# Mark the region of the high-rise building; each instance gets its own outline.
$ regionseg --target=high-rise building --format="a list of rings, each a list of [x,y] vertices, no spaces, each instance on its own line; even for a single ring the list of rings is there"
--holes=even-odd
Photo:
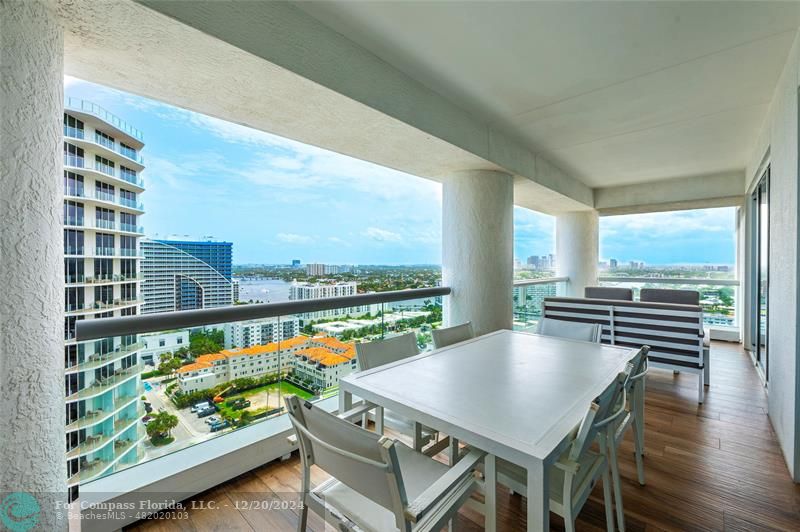
[[[235,303],[239,302],[240,292],[240,281],[237,279],[233,279],[232,282],[232,299],[234,303]]]
[[[301,261],[298,259],[294,259],[291,264],[293,268],[299,268],[301,264]]]
[[[306,264],[305,270],[306,268],[306,275],[311,276],[322,276],[326,274],[325,267],[327,267],[323,264],[317,263]]]
[[[243,321],[245,322],[226,323],[223,328],[224,332],[224,345],[225,349],[251,347],[255,345],[272,343],[295,337],[300,334],[299,318],[292,316],[279,317]]]
[[[302,283],[294,281],[290,287],[290,300],[296,301],[303,300],[350,296],[357,294],[357,282],[353,281],[349,282],[331,283]],[[365,305],[353,307],[332,309],[310,313],[300,314],[299,317],[304,320],[309,320],[345,316],[347,315],[356,316],[379,311],[379,305]]]
[[[95,104],[69,97],[65,102],[64,125],[64,220],[66,460],[70,500],[76,498],[79,484],[134,464],[141,458],[140,444],[146,436],[142,422],[140,350],[143,346],[134,335],[84,342],[75,341],[75,323],[80,320],[134,315],[140,311],[140,264],[139,241],[143,233],[138,220],[144,212],[140,196],[145,190],[141,176],[144,166],[139,152],[144,146],[142,133]]]
[[[540,265],[540,261],[538,256],[529,256],[527,260],[527,264],[533,269],[539,269]]]
[[[142,270],[143,276],[142,291],[144,299],[142,314],[228,306],[233,303],[234,291],[232,276],[232,242],[204,241],[158,240],[144,239],[140,244],[143,253]]]
[[[618,267],[618,263],[617,259],[613,259],[613,258],[609,260],[609,266],[611,270],[616,270]]]

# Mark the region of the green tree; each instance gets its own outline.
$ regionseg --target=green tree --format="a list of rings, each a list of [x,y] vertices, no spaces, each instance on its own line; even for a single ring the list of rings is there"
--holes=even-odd
[[[178,426],[178,417],[167,412],[159,412],[154,415],[152,420],[146,425],[146,431],[151,440],[165,439],[170,437],[171,430]]]

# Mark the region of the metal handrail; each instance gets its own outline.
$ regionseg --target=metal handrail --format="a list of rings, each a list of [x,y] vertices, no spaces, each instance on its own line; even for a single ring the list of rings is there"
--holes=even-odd
[[[513,284],[515,288],[536,285],[550,284],[560,282],[569,282],[569,277],[563,276],[561,277],[553,277],[536,279],[522,280],[515,280]]]
[[[372,304],[394,302],[448,295],[452,292],[450,287],[433,287],[371,293],[329,298],[233,306],[196,310],[192,310],[78,321],[76,325],[76,339],[80,341],[184,328],[272,317],[292,315],[341,308],[364,306]]]
[[[627,282],[642,283],[665,284],[678,284],[701,285],[740,286],[740,281],[735,279],[716,279],[694,278],[664,277],[635,277],[613,276],[603,276],[599,278],[599,282]]]

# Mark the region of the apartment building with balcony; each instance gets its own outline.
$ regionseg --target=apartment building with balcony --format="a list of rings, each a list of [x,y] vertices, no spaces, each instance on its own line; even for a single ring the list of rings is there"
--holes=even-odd
[[[289,299],[293,301],[302,301],[327,298],[358,295],[358,285],[357,281],[327,283],[321,282],[312,283],[295,281],[291,283]],[[311,313],[304,313],[299,316],[302,320],[313,320],[333,318],[349,315],[356,316],[380,311],[380,307],[375,305],[358,306],[319,311]]]
[[[245,348],[257,345],[277,342],[298,336],[300,332],[300,319],[294,315],[289,317],[258,319],[239,322],[227,323],[223,325],[225,348],[229,349],[237,347]]]
[[[143,347],[136,334],[87,342],[75,341],[75,323],[80,320],[137,315],[141,306],[139,241],[144,233],[138,219],[145,213],[140,197],[145,190],[141,174],[144,169],[141,151],[144,146],[142,133],[94,103],[67,97],[63,118],[64,313],[65,407],[67,475],[71,496],[75,497],[80,483],[125,467],[138,461],[138,446],[144,437],[139,420],[143,414],[140,396],[140,352]]]
[[[142,286],[143,302],[142,313],[147,314],[180,310],[187,310],[228,306],[234,304],[234,283],[232,279],[232,243],[207,240],[202,241],[145,239],[140,243],[143,256],[142,267],[143,282]]]
[[[208,389],[240,378],[251,377],[255,378],[267,375],[277,375],[288,372],[294,373],[296,378],[322,388],[332,386],[342,377],[351,373],[357,367],[354,345],[328,336],[315,337],[298,336],[278,342],[274,342],[242,348],[226,349],[218,353],[201,355],[192,363],[184,366],[177,371],[179,388],[185,393]]]

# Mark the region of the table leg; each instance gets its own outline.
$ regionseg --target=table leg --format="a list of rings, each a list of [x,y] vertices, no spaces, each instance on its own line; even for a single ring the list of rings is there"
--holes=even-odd
[[[547,465],[542,461],[536,461],[528,464],[527,475],[527,532],[540,532],[549,531],[549,482]]]
[[[497,528],[496,521],[496,509],[497,505],[496,496],[497,491],[496,476],[496,460],[495,456],[491,454],[487,454],[484,458],[484,490],[485,501],[484,505],[485,521],[485,532],[496,532]]]

